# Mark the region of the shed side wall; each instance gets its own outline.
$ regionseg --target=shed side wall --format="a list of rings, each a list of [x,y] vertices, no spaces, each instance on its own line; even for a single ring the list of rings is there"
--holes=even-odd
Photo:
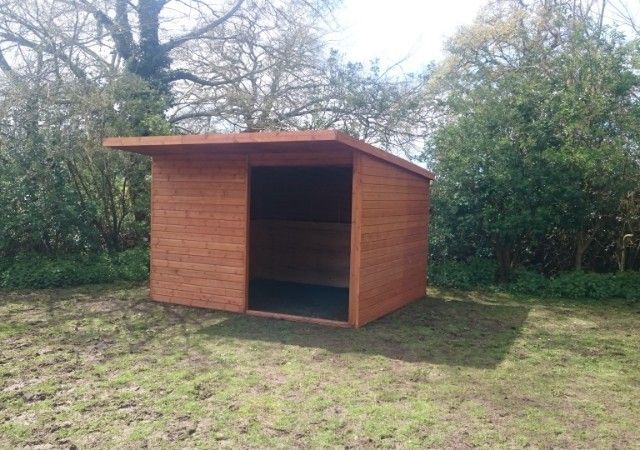
[[[359,177],[361,185],[361,227],[358,320],[358,326],[376,319],[425,295],[426,285],[429,191],[428,180],[397,167],[362,154],[360,158]]]
[[[246,155],[170,155],[154,156],[152,166],[151,274],[150,279],[151,298],[160,301],[239,312],[244,311],[246,293],[247,203],[247,191],[248,181]]]

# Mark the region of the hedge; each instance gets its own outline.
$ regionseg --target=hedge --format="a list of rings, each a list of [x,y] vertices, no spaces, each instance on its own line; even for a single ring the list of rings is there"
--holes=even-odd
[[[640,272],[599,273],[580,271],[574,271],[561,273],[552,277],[547,277],[535,271],[521,269],[515,270],[512,279],[509,283],[500,285],[495,282],[496,264],[490,260],[479,259],[466,262],[456,262],[432,263],[429,270],[429,284],[433,286],[466,290],[473,289],[492,289],[514,293],[542,297],[599,299],[614,298],[621,298],[635,300],[640,300]]]
[[[0,288],[9,289],[44,288],[75,286],[85,284],[106,283],[118,280],[137,281],[142,281],[148,278],[149,270],[148,248],[136,248],[117,253],[107,253],[84,255],[67,255],[56,257],[49,257],[28,254],[20,255],[0,268]]]

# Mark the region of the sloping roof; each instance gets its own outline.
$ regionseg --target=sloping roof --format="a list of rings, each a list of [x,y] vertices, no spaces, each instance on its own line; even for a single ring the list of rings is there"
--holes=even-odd
[[[433,173],[417,165],[341,132],[333,130],[311,130],[306,131],[260,132],[224,134],[183,135],[161,136],[129,137],[111,137],[103,139],[103,145],[106,147],[153,156],[175,151],[186,152],[194,151],[243,150],[281,150],[286,149],[304,151],[310,151],[329,148],[349,151],[356,150],[397,166],[431,180],[435,178]]]

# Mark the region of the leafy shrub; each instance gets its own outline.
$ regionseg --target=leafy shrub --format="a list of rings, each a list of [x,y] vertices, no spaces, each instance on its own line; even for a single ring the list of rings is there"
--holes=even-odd
[[[429,284],[435,286],[446,288],[464,289],[476,289],[489,288],[502,290],[516,294],[522,294],[543,297],[599,299],[616,298],[623,298],[633,300],[640,300],[640,272],[606,273],[597,273],[580,271],[564,272],[549,279],[539,272],[523,269],[514,270],[512,281],[504,285],[495,285],[494,280],[496,265],[492,261],[479,259],[465,263],[459,262],[434,263],[430,265],[429,274]]]
[[[640,273],[636,272],[629,272],[608,274],[592,273],[580,271],[574,271],[560,274],[549,281],[549,285],[547,289],[547,295],[555,297],[570,298],[589,298],[594,299],[617,298],[623,298],[636,300],[640,299]]]
[[[489,286],[493,284],[497,267],[495,262],[491,260],[478,258],[465,262],[451,261],[447,262],[430,264],[429,269],[429,283],[433,285],[447,288],[464,289],[470,289]]]
[[[547,290],[549,283],[549,279],[539,272],[525,269],[517,269],[513,274],[512,280],[507,286],[507,291],[518,294],[526,294],[541,295]]]
[[[115,256],[117,278],[130,281],[142,281],[148,278],[149,272],[149,253],[148,249],[144,247],[140,247],[124,251],[115,255]]]
[[[140,281],[146,279],[148,275],[148,249],[140,248],[113,254],[104,253],[95,255],[67,255],[53,258],[49,258],[37,255],[19,255],[0,275],[0,287],[10,289],[63,287],[99,283],[105,283],[119,280]]]

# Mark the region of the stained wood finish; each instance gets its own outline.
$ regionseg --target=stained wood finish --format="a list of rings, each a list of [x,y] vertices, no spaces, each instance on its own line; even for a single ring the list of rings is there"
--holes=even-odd
[[[352,225],[352,254],[350,323],[357,327],[365,324],[399,308],[425,295],[426,285],[429,189],[428,180],[366,155],[355,155]]]
[[[246,310],[250,264],[256,271],[267,270],[265,277],[276,274],[285,281],[301,281],[349,287],[349,325],[358,327],[424,296],[426,285],[429,190],[431,172],[341,133],[325,130],[321,131],[163,137],[107,138],[103,145],[152,156],[151,255],[150,287],[153,300],[257,315],[341,326],[346,323],[250,311]],[[324,205],[320,202],[298,201],[296,195],[277,197],[275,202],[262,210],[251,211],[251,167],[312,167],[317,166],[352,167],[351,184],[317,183],[325,205],[340,203],[337,213],[324,224],[318,223],[317,210],[299,207],[295,215],[291,203]],[[257,246],[264,235],[283,245],[251,251],[251,241]],[[288,266],[278,264],[278,252],[290,253]],[[285,235],[296,243],[286,249]],[[254,212],[258,216],[252,228],[250,217]],[[271,216],[276,208],[285,212],[279,216]],[[336,197],[338,189],[344,192]]]
[[[329,158],[320,165],[311,167],[261,166],[251,168],[251,234],[251,265],[250,275],[253,280],[259,278],[347,288],[349,283],[349,253],[351,206],[352,160],[350,154],[348,160],[342,160],[340,165],[325,165],[337,160]],[[262,155],[261,161],[282,161],[280,153],[269,153]]]
[[[433,173],[390,153],[377,148],[343,133],[333,130],[310,130],[306,131],[267,132],[166,136],[128,137],[112,137],[103,139],[103,146],[152,156],[173,153],[214,152],[219,153],[230,152],[255,153],[257,165],[261,157],[260,154],[267,152],[273,153],[287,151],[297,153],[300,158],[302,153],[308,153],[317,154],[322,151],[339,152],[348,156],[354,151],[364,154],[396,166],[425,178],[434,179]]]
[[[244,312],[247,286],[247,194],[248,184],[246,155],[239,154],[222,158],[217,155],[176,155],[154,156],[152,165],[151,254],[150,290],[152,300],[237,312]]]
[[[362,243],[362,221],[363,217],[362,204],[362,166],[361,159],[364,157],[358,153],[353,153],[352,191],[351,235],[350,246],[350,271],[349,294],[349,324],[354,327],[360,327],[359,303],[361,282],[360,279]]]
[[[253,310],[248,310],[245,312],[249,315],[266,318],[285,320],[315,324],[343,328],[348,328],[350,327],[349,323],[340,321],[319,318],[277,313]]]
[[[253,220],[251,224],[251,277],[347,288],[349,284],[349,258],[350,224],[271,220]]]
[[[260,152],[254,151],[249,153],[249,162],[252,167],[282,167],[293,166],[297,167],[306,166],[350,166],[352,161],[350,152],[334,148],[321,148],[311,152],[302,152],[299,150]]]

